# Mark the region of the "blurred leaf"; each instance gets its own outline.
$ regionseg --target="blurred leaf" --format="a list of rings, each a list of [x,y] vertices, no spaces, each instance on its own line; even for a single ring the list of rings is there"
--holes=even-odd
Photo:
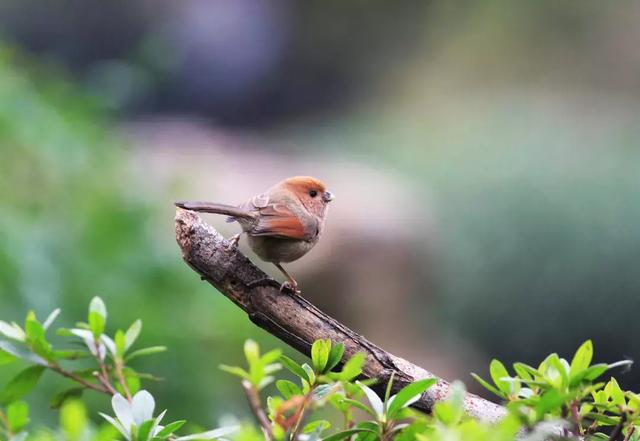
[[[343,440],[349,438],[354,435],[361,433],[372,433],[377,435],[377,432],[368,429],[360,428],[354,428],[356,429],[351,429],[339,432],[335,434],[329,436],[322,439],[324,441],[338,441]]]
[[[57,409],[61,407],[67,400],[80,398],[84,391],[84,387],[74,387],[62,391],[54,395],[50,401],[50,407],[53,409]]]
[[[505,397],[505,394],[501,391],[497,389],[492,385],[478,375],[474,373],[471,373],[471,376],[477,381],[484,387],[496,395],[500,397]]]
[[[302,368],[305,372],[310,385],[314,385],[316,378],[315,372],[314,374],[313,368],[306,363],[304,363],[303,365],[302,363]]]
[[[331,426],[330,422],[326,420],[319,420],[308,423],[304,428],[303,427],[302,433],[309,434],[318,430],[319,430],[320,433],[325,430],[329,429]]]
[[[224,371],[231,374],[250,381],[251,378],[248,372],[243,369],[239,367],[234,366],[220,365],[219,368]]]
[[[60,314],[61,310],[60,308],[56,308],[56,309],[52,311],[45,321],[43,322],[43,326],[46,331],[55,320],[58,316]]]
[[[96,296],[92,299],[89,307],[88,322],[90,328],[93,334],[94,338],[98,339],[104,331],[107,317],[107,312],[106,307],[104,303],[101,298]]]
[[[246,339],[244,346],[244,350],[245,356],[250,367],[251,366],[258,363],[260,359],[259,351],[259,347],[257,343],[250,339]]]
[[[167,350],[166,346],[153,346],[134,351],[127,355],[125,359],[127,362],[138,357],[143,356],[156,354],[164,352]]]
[[[296,362],[290,358],[284,355],[280,355],[280,360],[285,367],[294,374],[303,379],[309,382],[309,378],[305,370]]]
[[[364,364],[366,357],[364,353],[360,352],[353,355],[344,365],[342,370],[339,375],[340,380],[345,381],[351,381],[357,377],[362,373],[362,368]]]
[[[139,318],[130,326],[126,332],[125,337],[125,350],[127,350],[134,344],[138,337],[141,331],[142,327],[142,322]]]
[[[0,394],[0,404],[6,405],[12,402],[20,399],[29,393],[34,388],[45,369],[43,366],[32,366],[23,370],[19,373],[8,383]]]
[[[19,341],[25,341],[26,335],[24,331],[18,325],[14,323],[10,324],[4,321],[0,320],[0,334],[4,335],[5,337],[13,339]]]
[[[117,330],[114,337],[115,351],[116,357],[121,358],[123,357],[126,350],[126,339],[125,334],[121,330]]]
[[[288,400],[295,395],[302,395],[302,391],[297,385],[292,382],[288,380],[277,380],[276,383],[276,387],[283,397]]]
[[[0,349],[0,366],[8,364],[13,362],[18,359],[17,358],[17,357],[11,354]]]
[[[27,404],[23,401],[15,401],[8,406],[6,415],[10,430],[15,433],[20,432],[29,422],[29,408]]]
[[[25,321],[25,330],[27,337],[27,342],[31,347],[34,352],[44,358],[48,358],[49,354],[51,351],[51,345],[47,342],[44,328],[37,319],[34,312],[30,310]]]
[[[206,432],[194,434],[186,436],[175,438],[175,441],[205,440],[216,439],[224,437],[239,430],[239,426],[229,426],[220,428]]]
[[[80,440],[87,427],[87,420],[86,409],[83,403],[78,400],[68,400],[63,405],[60,411],[60,425],[67,441],[76,441]]]

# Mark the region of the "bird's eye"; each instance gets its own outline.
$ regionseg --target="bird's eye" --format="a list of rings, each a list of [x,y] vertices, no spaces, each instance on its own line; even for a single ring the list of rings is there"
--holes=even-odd
[[[309,194],[312,198],[316,197],[318,193],[317,192],[316,190],[311,190],[309,193]]]

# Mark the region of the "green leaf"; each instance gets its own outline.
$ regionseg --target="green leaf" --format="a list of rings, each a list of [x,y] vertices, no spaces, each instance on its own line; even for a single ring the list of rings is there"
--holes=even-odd
[[[508,395],[511,391],[511,386],[508,381],[502,380],[505,378],[510,378],[509,374],[503,363],[496,359],[493,359],[490,364],[489,368],[491,377],[498,389],[504,393]]]
[[[434,414],[440,421],[446,425],[453,425],[458,424],[464,414],[464,399],[466,392],[464,385],[460,382],[453,382],[449,395],[446,400],[436,403],[433,410]]]
[[[513,365],[514,370],[519,378],[527,380],[533,380],[536,376],[540,376],[535,369],[523,363],[516,362]]]
[[[395,377],[395,372],[392,372],[386,387],[383,401],[385,404],[385,409],[388,404],[394,379]]]
[[[151,433],[151,430],[155,424],[155,419],[150,419],[145,421],[139,426],[138,431],[138,435],[137,440],[140,441],[148,441],[150,437]]]
[[[244,350],[245,356],[250,367],[255,364],[259,363],[260,359],[259,348],[258,344],[254,341],[250,339],[246,339],[244,346]]]
[[[615,378],[612,377],[606,385],[604,389],[605,393],[609,396],[613,404],[620,406],[624,406],[626,402],[624,394],[618,383]]]
[[[89,308],[88,321],[89,327],[93,334],[96,339],[104,332],[107,315],[106,307],[104,303],[101,298],[96,296],[91,300]]]
[[[37,383],[45,369],[44,366],[31,366],[18,373],[6,386],[0,394],[0,404],[4,405],[20,399],[29,393]]]
[[[125,351],[129,349],[133,345],[137,339],[141,331],[142,327],[142,321],[138,318],[127,330],[125,336]]]
[[[104,303],[100,297],[96,296],[92,298],[92,299],[89,306],[89,313],[94,312],[101,316],[106,322],[107,316],[107,312],[106,307]]]
[[[352,436],[361,433],[372,433],[377,435],[379,433],[370,429],[358,428],[353,429],[345,430],[329,436],[322,439],[324,441],[338,441],[346,439]]]
[[[87,428],[88,422],[86,409],[82,402],[78,400],[68,400],[63,405],[60,412],[60,425],[66,441],[77,441],[81,440]]]
[[[288,380],[277,380],[276,383],[276,387],[281,394],[286,400],[290,399],[293,395],[302,395],[302,392],[299,386],[292,382]]]
[[[325,372],[329,372],[341,362],[343,356],[345,351],[345,347],[343,343],[332,344],[327,364],[325,368]]]
[[[562,394],[556,389],[551,389],[541,395],[540,398],[535,407],[538,415],[544,415],[556,411],[564,404],[566,397]]]
[[[236,366],[220,365],[219,368],[225,372],[226,372],[239,377],[250,381],[250,374],[245,370],[241,368]]]
[[[345,363],[341,372],[340,371],[339,379],[343,381],[351,381],[357,377],[362,373],[362,368],[364,364],[366,357],[364,353],[360,352],[355,354]]]
[[[309,381],[307,374],[303,368],[296,362],[290,358],[284,355],[281,355],[280,358],[281,363],[290,371],[294,374],[303,379]]]
[[[302,431],[303,433],[308,434],[316,431],[317,429],[320,433],[325,430],[326,430],[331,427],[331,425],[329,421],[325,420],[318,420],[309,423],[305,426],[304,427]]]
[[[484,387],[497,396],[505,398],[506,394],[496,388],[478,375],[474,373],[469,374]]]
[[[114,337],[115,347],[116,356],[120,358],[122,358],[123,357],[126,350],[126,339],[125,334],[121,330],[117,330]]]
[[[351,406],[359,409],[371,415],[372,417],[377,418],[375,411],[361,402],[348,398],[343,398],[341,401]]]
[[[307,376],[310,385],[311,385],[315,384],[316,376],[313,370],[313,368],[306,363],[302,364],[302,368],[305,372]]]
[[[129,361],[137,357],[151,355],[164,352],[168,349],[166,346],[153,346],[134,351],[125,357],[125,361]]]
[[[331,340],[327,339],[319,339],[314,342],[311,349],[311,358],[313,367],[317,373],[323,373],[328,361],[331,348]]]
[[[60,308],[56,308],[58,309],[53,310],[47,318],[43,323],[43,326],[45,330],[47,330],[55,320],[61,312]]]
[[[15,323],[10,324],[4,321],[0,320],[0,335],[3,335],[5,337],[22,342],[26,340],[26,335],[20,326]]]
[[[574,356],[571,362],[570,367],[570,371],[571,377],[573,377],[585,370],[590,366],[592,360],[593,354],[593,345],[591,340],[587,340],[579,347]]]
[[[92,355],[85,350],[53,350],[50,354],[50,358],[54,360],[75,360],[89,357]]]
[[[53,396],[53,397],[50,401],[50,407],[53,409],[59,409],[63,405],[64,405],[67,400],[80,398],[84,391],[84,387],[75,387],[73,388],[67,389],[60,392]]]
[[[283,352],[279,349],[275,349],[270,351],[261,356],[260,360],[263,365],[268,365],[275,362],[276,361],[278,361],[282,353]]]
[[[93,334],[94,338],[98,339],[104,331],[105,327],[105,321],[102,316],[95,312],[90,312],[88,318],[89,322],[89,326]]]
[[[0,350],[1,350],[16,357],[39,365],[46,366],[47,364],[46,360],[21,346],[17,346],[7,341],[0,340]]]
[[[28,344],[35,353],[47,359],[51,350],[51,345],[47,342],[44,328],[37,319],[34,312],[30,310],[25,321],[25,328]]]
[[[9,364],[17,360],[17,357],[11,354],[0,349],[0,366],[4,365]]]
[[[175,432],[179,430],[186,422],[186,420],[179,420],[168,424],[161,430],[156,434],[155,438],[165,439]]]
[[[393,418],[397,412],[408,405],[412,404],[415,400],[420,398],[421,395],[438,381],[435,377],[429,379],[419,380],[408,385],[401,389],[395,396],[392,401],[388,406],[387,414],[389,418]]]
[[[8,406],[6,411],[6,415],[9,426],[10,431],[16,433],[21,431],[29,422],[29,408],[26,402],[22,401],[15,401]]]

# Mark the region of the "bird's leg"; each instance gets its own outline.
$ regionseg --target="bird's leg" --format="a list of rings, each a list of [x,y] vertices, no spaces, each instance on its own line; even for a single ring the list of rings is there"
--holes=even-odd
[[[228,239],[229,242],[228,249],[232,250],[233,249],[237,248],[238,246],[241,234],[242,233],[238,233],[230,238],[231,239]]]
[[[288,289],[292,291],[296,294],[300,294],[302,292],[301,291],[297,289],[298,284],[294,278],[278,263],[274,263],[275,266],[287,277],[288,281],[286,281],[281,285],[280,289],[281,293],[284,289]]]

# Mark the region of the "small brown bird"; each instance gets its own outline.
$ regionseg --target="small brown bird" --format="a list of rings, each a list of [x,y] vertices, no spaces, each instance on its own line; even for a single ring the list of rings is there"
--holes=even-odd
[[[236,221],[241,225],[243,233],[247,233],[249,244],[254,251],[262,260],[273,263],[289,280],[281,285],[281,289],[289,288],[298,294],[297,281],[280,265],[298,259],[312,249],[322,235],[329,202],[334,199],[333,194],[327,190],[322,182],[312,177],[304,176],[297,176],[283,180],[265,192],[252,198],[238,206],[207,202],[175,202],[176,206],[189,210],[227,215],[229,222]],[[241,233],[232,238],[232,245],[237,246]]]

